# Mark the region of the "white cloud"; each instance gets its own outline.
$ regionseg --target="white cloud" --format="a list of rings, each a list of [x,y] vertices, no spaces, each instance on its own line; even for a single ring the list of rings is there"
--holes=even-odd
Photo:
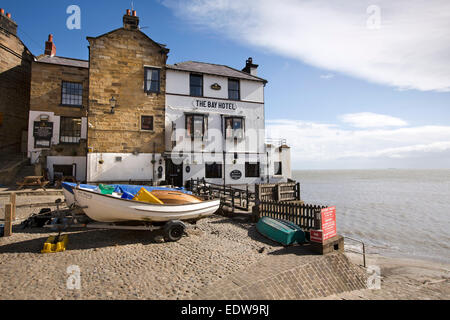
[[[372,128],[347,130],[337,125],[332,124],[287,120],[268,120],[266,130],[269,138],[286,138],[291,148],[291,155],[294,168],[316,167],[327,168],[335,168],[347,161],[364,165],[364,163],[370,161],[374,162],[393,163],[397,160],[406,160],[417,159],[416,166],[434,167],[437,163],[442,163],[442,158],[450,155],[450,126],[423,126],[388,129],[380,129]],[[419,163],[418,161],[426,157],[431,160],[427,163]]]
[[[450,91],[450,1],[444,0],[379,0],[375,3],[380,9],[380,25],[377,24],[377,14],[370,6],[374,4],[372,0],[316,0],[312,1],[290,0],[279,1],[271,0],[243,0],[239,1],[227,0],[165,0],[163,3],[170,8],[180,17],[190,21],[193,25],[220,33],[242,43],[268,49],[278,54],[297,59],[323,69],[347,74],[374,82],[388,85],[403,89]]]
[[[328,73],[329,74],[320,75],[320,78],[323,79],[328,80],[334,78],[335,76],[334,74]]]
[[[371,128],[394,127],[399,127],[406,126],[407,122],[399,118],[394,117],[386,115],[379,114],[368,112],[363,112],[360,113],[345,114],[339,117],[342,122],[349,124],[354,127],[361,128]]]

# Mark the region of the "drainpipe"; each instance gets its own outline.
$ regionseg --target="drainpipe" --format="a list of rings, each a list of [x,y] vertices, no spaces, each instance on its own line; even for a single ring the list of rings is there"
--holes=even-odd
[[[155,179],[155,169],[156,157],[155,153],[156,145],[154,141],[153,145],[153,149],[152,162],[153,169],[152,176],[152,184],[154,187]]]

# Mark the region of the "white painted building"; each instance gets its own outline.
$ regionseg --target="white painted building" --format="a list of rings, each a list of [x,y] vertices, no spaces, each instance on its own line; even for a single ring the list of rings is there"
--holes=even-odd
[[[204,178],[211,183],[222,184],[251,184],[291,178],[290,161],[290,149],[285,145],[265,144],[264,90],[267,80],[257,77],[257,67],[250,58],[242,71],[221,65],[190,61],[167,66],[166,113],[166,179],[169,184],[181,185],[191,179]]]

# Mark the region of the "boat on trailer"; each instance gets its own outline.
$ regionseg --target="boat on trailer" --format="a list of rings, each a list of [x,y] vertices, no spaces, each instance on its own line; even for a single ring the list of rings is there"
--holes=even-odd
[[[136,221],[137,222],[160,223],[172,221],[182,221],[193,222],[205,218],[214,214],[220,208],[220,199],[204,201],[194,196],[179,192],[169,190],[165,191],[165,195],[168,203],[157,204],[119,198],[112,195],[107,195],[91,190],[77,186],[73,188],[75,203],[82,208],[85,214],[94,221],[111,223]],[[162,196],[164,190],[159,190]],[[171,203],[169,198],[172,198]]]
[[[164,196],[164,192],[169,191],[173,192],[177,192],[185,194],[192,194],[184,190],[184,188],[171,188],[162,186],[158,187],[138,185],[130,185],[115,184],[107,187],[112,187],[116,193],[122,193],[126,192],[134,196],[143,188],[152,193],[157,192],[161,197],[166,198],[170,198],[170,196]],[[99,190],[99,186],[95,185],[85,184],[79,184],[67,182],[63,182],[62,187],[67,206],[71,207],[70,206],[75,203],[74,194],[73,189],[77,187],[88,190]]]

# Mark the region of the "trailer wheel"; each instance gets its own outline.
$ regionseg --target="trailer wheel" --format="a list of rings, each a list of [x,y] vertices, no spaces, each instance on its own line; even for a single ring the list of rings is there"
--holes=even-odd
[[[169,222],[165,225],[164,230],[164,237],[166,241],[175,242],[180,240],[184,234],[185,232],[186,227],[184,223],[180,221],[172,221],[174,222]]]

